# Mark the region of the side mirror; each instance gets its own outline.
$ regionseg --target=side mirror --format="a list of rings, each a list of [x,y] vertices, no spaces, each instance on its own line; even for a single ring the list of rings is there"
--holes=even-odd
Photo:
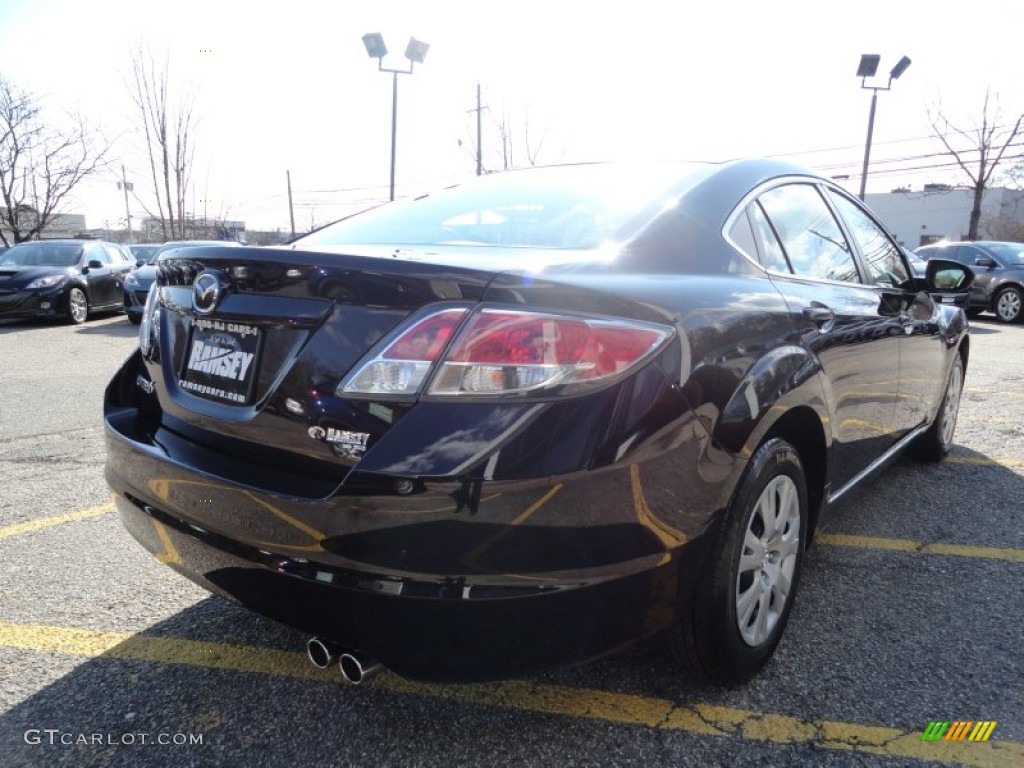
[[[925,290],[931,294],[941,303],[951,303],[962,304],[970,294],[970,288],[975,276],[973,270],[966,266],[957,262],[944,259],[935,258],[927,261],[925,279]]]
[[[97,259],[90,259],[86,265],[88,269],[99,269],[103,267],[103,263]]]
[[[995,261],[989,257],[977,257],[975,260],[975,265],[978,266],[989,268],[995,267],[996,265]]]

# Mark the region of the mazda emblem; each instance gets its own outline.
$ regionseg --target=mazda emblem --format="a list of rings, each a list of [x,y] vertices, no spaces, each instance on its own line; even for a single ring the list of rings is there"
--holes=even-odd
[[[208,314],[214,310],[220,298],[222,291],[222,285],[217,275],[211,272],[203,272],[196,277],[193,284],[193,307],[198,314]]]

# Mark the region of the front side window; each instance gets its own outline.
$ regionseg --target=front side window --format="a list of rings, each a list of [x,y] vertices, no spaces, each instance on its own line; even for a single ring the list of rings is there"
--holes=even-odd
[[[868,273],[867,280],[868,284],[899,286],[905,283],[910,277],[898,248],[886,234],[864,210],[844,196],[830,190],[829,194],[849,228],[852,236],[859,249]]]
[[[97,260],[104,264],[108,264],[111,263],[111,257],[103,247],[102,245],[96,244],[92,244],[86,247],[86,263],[91,260]]]
[[[979,249],[971,246],[959,246],[956,255],[956,260],[961,263],[972,267],[976,266],[977,262],[976,260],[980,258],[992,258]]]
[[[859,276],[850,246],[827,204],[815,187],[808,184],[795,183],[773,188],[758,199],[778,236],[794,273],[800,276],[839,281],[858,282]]]

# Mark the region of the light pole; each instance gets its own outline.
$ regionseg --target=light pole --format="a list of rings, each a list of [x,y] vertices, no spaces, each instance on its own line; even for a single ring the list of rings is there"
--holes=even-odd
[[[126,225],[128,233],[129,244],[133,243],[131,219],[128,201],[128,192],[133,191],[133,183],[126,181],[125,170],[122,163],[122,170],[121,179],[117,185],[119,190],[124,190],[124,196],[126,215]]]
[[[390,190],[390,200],[394,202],[395,196],[396,138],[397,132],[398,74],[412,74],[415,63],[423,63],[430,45],[410,37],[404,56],[409,60],[408,69],[400,69],[384,68],[382,62],[383,57],[387,55],[387,49],[381,34],[377,33],[367,33],[362,39],[368,55],[372,58],[377,58],[379,71],[393,73],[391,139]]]
[[[877,99],[877,94],[879,90],[887,91],[891,89],[893,80],[898,79],[910,65],[911,61],[907,56],[903,56],[890,72],[888,81],[886,86],[866,86],[866,79],[875,76],[880,60],[880,56],[875,54],[862,54],[857,72],[857,76],[862,78],[861,88],[872,90],[872,95],[866,141],[859,196],[861,201],[865,200],[866,186]]]

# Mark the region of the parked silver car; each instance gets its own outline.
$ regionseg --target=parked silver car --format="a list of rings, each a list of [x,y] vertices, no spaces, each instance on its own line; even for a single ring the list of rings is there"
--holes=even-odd
[[[914,252],[926,260],[937,258],[957,261],[972,268],[975,275],[966,313],[973,318],[985,311],[993,311],[1000,321],[1010,323],[1021,322],[1024,318],[1024,243],[985,241],[970,242],[946,242],[920,247]]]

